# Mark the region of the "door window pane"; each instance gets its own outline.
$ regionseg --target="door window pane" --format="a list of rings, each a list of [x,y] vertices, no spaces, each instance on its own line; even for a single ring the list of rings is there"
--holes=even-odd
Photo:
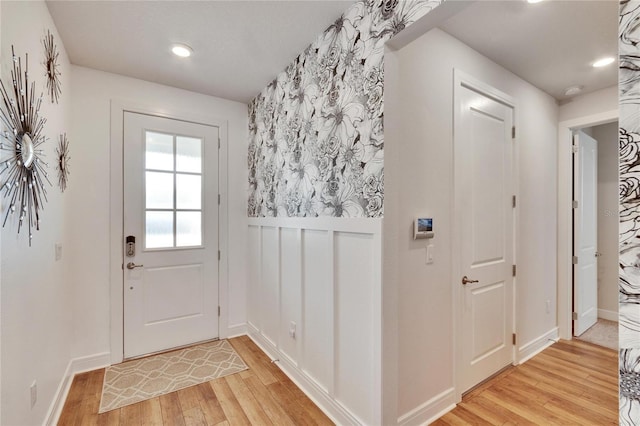
[[[146,141],[145,164],[146,169],[161,170],[174,171],[174,166],[173,135],[164,134],[148,131],[146,131]]]
[[[173,173],[153,172],[146,171],[146,182],[145,186],[146,192],[146,209],[174,209],[173,192],[174,190]]]
[[[201,173],[202,167],[202,140],[198,138],[193,138],[180,136],[176,136],[176,171],[180,172]]]
[[[177,174],[176,179],[177,193],[176,195],[177,209],[201,209],[201,199],[202,195],[201,188],[201,175],[189,175]]]
[[[201,212],[177,212],[176,215],[177,220],[176,233],[176,247],[199,246],[202,244],[202,235],[201,230],[202,226],[201,219]]]
[[[174,246],[173,212],[168,212],[146,211],[146,248],[168,248]]]

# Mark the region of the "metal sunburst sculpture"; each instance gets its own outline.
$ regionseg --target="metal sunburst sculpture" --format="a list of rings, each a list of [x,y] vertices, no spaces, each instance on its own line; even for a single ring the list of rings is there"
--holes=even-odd
[[[43,44],[45,49],[45,55],[46,79],[47,93],[51,100],[51,103],[58,103],[59,97],[61,94],[61,86],[60,73],[58,61],[59,53],[52,34],[48,29],[47,34],[43,40]]]
[[[0,189],[9,202],[3,222],[4,228],[9,217],[15,215],[18,219],[18,234],[23,226],[29,226],[29,246],[33,237],[32,228],[39,230],[40,213],[46,200],[45,180],[51,185],[45,169],[48,165],[42,161],[43,153],[41,146],[47,139],[42,132],[46,119],[39,115],[43,94],[35,98],[35,81],[29,87],[28,72],[28,55],[25,54],[25,67],[23,72],[21,60],[15,54],[12,45],[13,68],[11,72],[12,83],[8,90],[0,79],[0,94],[2,101],[0,108],[0,120],[4,128],[0,142],[0,151],[3,155],[9,153],[9,158],[0,159],[0,181],[2,185]]]
[[[59,136],[59,141],[58,146],[56,149],[57,160],[58,162],[56,169],[58,172],[58,185],[63,193],[66,189],[67,185],[68,177],[70,173],[70,166],[69,162],[70,158],[69,153],[69,142],[65,133]]]

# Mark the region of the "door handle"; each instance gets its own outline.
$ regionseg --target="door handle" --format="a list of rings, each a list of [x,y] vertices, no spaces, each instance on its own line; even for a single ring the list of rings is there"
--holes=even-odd
[[[465,285],[471,283],[475,283],[479,282],[478,280],[474,280],[470,279],[466,276],[463,276],[462,280],[461,280],[463,285]]]
[[[126,267],[131,270],[139,267],[143,267],[144,265],[141,264],[139,265],[134,264],[133,262],[128,262],[130,263],[127,263]]]

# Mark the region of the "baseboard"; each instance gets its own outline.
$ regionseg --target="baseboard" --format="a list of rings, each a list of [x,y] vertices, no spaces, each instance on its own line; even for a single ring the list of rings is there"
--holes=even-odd
[[[321,387],[299,369],[286,356],[282,356],[278,349],[274,346],[253,326],[249,322],[248,329],[248,335],[256,345],[260,347],[271,359],[277,360],[276,365],[308,396],[335,424],[342,425],[348,424],[352,425],[365,424],[358,417],[354,415],[337,401],[329,396],[322,387]]]
[[[559,340],[559,332],[558,327],[555,327],[549,331],[518,348],[518,352],[516,358],[517,364],[522,364]]]
[[[598,309],[598,318],[600,318],[611,321],[618,322],[618,316],[619,316],[618,312],[601,309]]]
[[[397,422],[400,425],[426,425],[431,423],[453,409],[456,405],[455,389],[452,387],[439,394],[398,418]]]
[[[70,360],[56,392],[45,419],[44,425],[55,425],[57,424],[63,408],[74,377],[76,374],[101,368],[110,365],[110,353],[106,352],[78,358]]]
[[[224,337],[228,339],[248,334],[247,333],[247,327],[246,323],[242,323],[244,324],[240,324],[227,327],[226,333],[226,337]]]

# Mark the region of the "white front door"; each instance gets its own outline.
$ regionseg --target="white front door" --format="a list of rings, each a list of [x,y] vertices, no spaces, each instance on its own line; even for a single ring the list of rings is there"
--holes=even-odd
[[[574,280],[574,335],[578,337],[597,322],[598,306],[597,263],[597,150],[597,141],[583,132],[579,131],[574,134],[574,146],[576,151],[574,157],[574,199],[577,203],[577,208],[574,208],[574,266],[573,270]]]
[[[125,245],[123,262],[124,284],[124,358],[130,358],[218,337],[218,128],[205,125],[141,114],[124,112],[124,237]],[[126,241],[135,238],[135,247],[127,246]]]
[[[455,285],[459,286],[460,331],[458,351],[459,375],[458,383],[460,392],[464,392],[513,362],[513,297],[514,213],[512,202],[514,191],[514,176],[512,168],[512,144],[513,108],[496,99],[497,90],[483,86],[477,87],[456,78],[455,97],[454,145],[455,221],[454,262],[458,263],[459,275],[454,276]]]

